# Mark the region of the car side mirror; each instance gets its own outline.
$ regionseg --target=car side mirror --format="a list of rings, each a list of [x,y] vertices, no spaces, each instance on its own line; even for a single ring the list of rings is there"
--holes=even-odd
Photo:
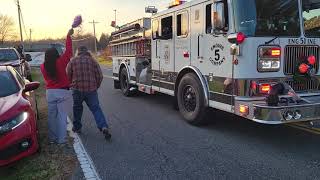
[[[28,62],[32,61],[32,58],[30,54],[26,54],[25,56],[25,60]]]
[[[38,89],[40,85],[40,82],[30,82],[26,84],[24,90],[22,91],[27,92],[28,92]]]

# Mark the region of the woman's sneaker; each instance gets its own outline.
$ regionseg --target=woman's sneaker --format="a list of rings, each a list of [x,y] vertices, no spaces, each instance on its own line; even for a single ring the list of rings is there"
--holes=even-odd
[[[111,135],[108,130],[107,128],[103,128],[102,131],[102,132],[104,135],[106,140],[110,140],[111,139]]]

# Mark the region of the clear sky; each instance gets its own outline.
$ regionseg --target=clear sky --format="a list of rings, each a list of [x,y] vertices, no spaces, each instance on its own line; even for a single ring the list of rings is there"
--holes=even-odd
[[[32,29],[32,39],[49,38],[55,38],[64,36],[71,27],[73,19],[76,15],[81,14],[84,20],[83,29],[86,32],[93,32],[93,27],[89,22],[93,20],[100,22],[100,23],[96,25],[98,39],[102,32],[109,33],[113,30],[110,26],[112,20],[114,20],[114,9],[117,9],[117,17],[119,25],[149,15],[144,13],[144,8],[149,5],[155,6],[159,9],[164,9],[172,0],[20,0],[21,7],[26,29],[29,37],[29,29]],[[0,14],[12,16],[15,20],[17,29],[18,29],[18,20],[16,0],[0,0]],[[23,36],[26,36],[25,32]]]

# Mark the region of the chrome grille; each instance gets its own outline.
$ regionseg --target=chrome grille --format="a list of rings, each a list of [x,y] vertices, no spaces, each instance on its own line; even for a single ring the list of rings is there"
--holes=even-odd
[[[311,79],[305,82],[294,82],[293,78],[292,80],[287,80],[286,83],[290,85],[293,89],[293,90],[297,92],[308,91],[314,91],[319,89],[319,83],[318,79],[314,78]]]
[[[306,56],[314,55],[316,57],[317,61],[315,66],[316,72],[318,72],[319,66],[319,46],[286,46],[285,51],[285,56],[284,71],[285,75],[292,75],[296,69],[297,64],[298,64],[301,57]]]

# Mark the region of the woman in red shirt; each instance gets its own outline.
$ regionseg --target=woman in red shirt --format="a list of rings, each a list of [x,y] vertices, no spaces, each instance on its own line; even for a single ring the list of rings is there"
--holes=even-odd
[[[71,36],[74,32],[73,29],[70,29],[67,36],[66,43],[66,49],[64,53],[60,56],[58,52],[55,48],[51,48],[45,51],[45,61],[40,67],[42,73],[45,81],[47,92],[46,91],[48,106],[48,137],[50,143],[55,143],[62,144],[66,142],[67,130],[67,119],[69,111],[68,110],[71,105],[72,98],[71,94],[69,90],[70,84],[66,72],[66,67],[72,57],[72,41]]]

